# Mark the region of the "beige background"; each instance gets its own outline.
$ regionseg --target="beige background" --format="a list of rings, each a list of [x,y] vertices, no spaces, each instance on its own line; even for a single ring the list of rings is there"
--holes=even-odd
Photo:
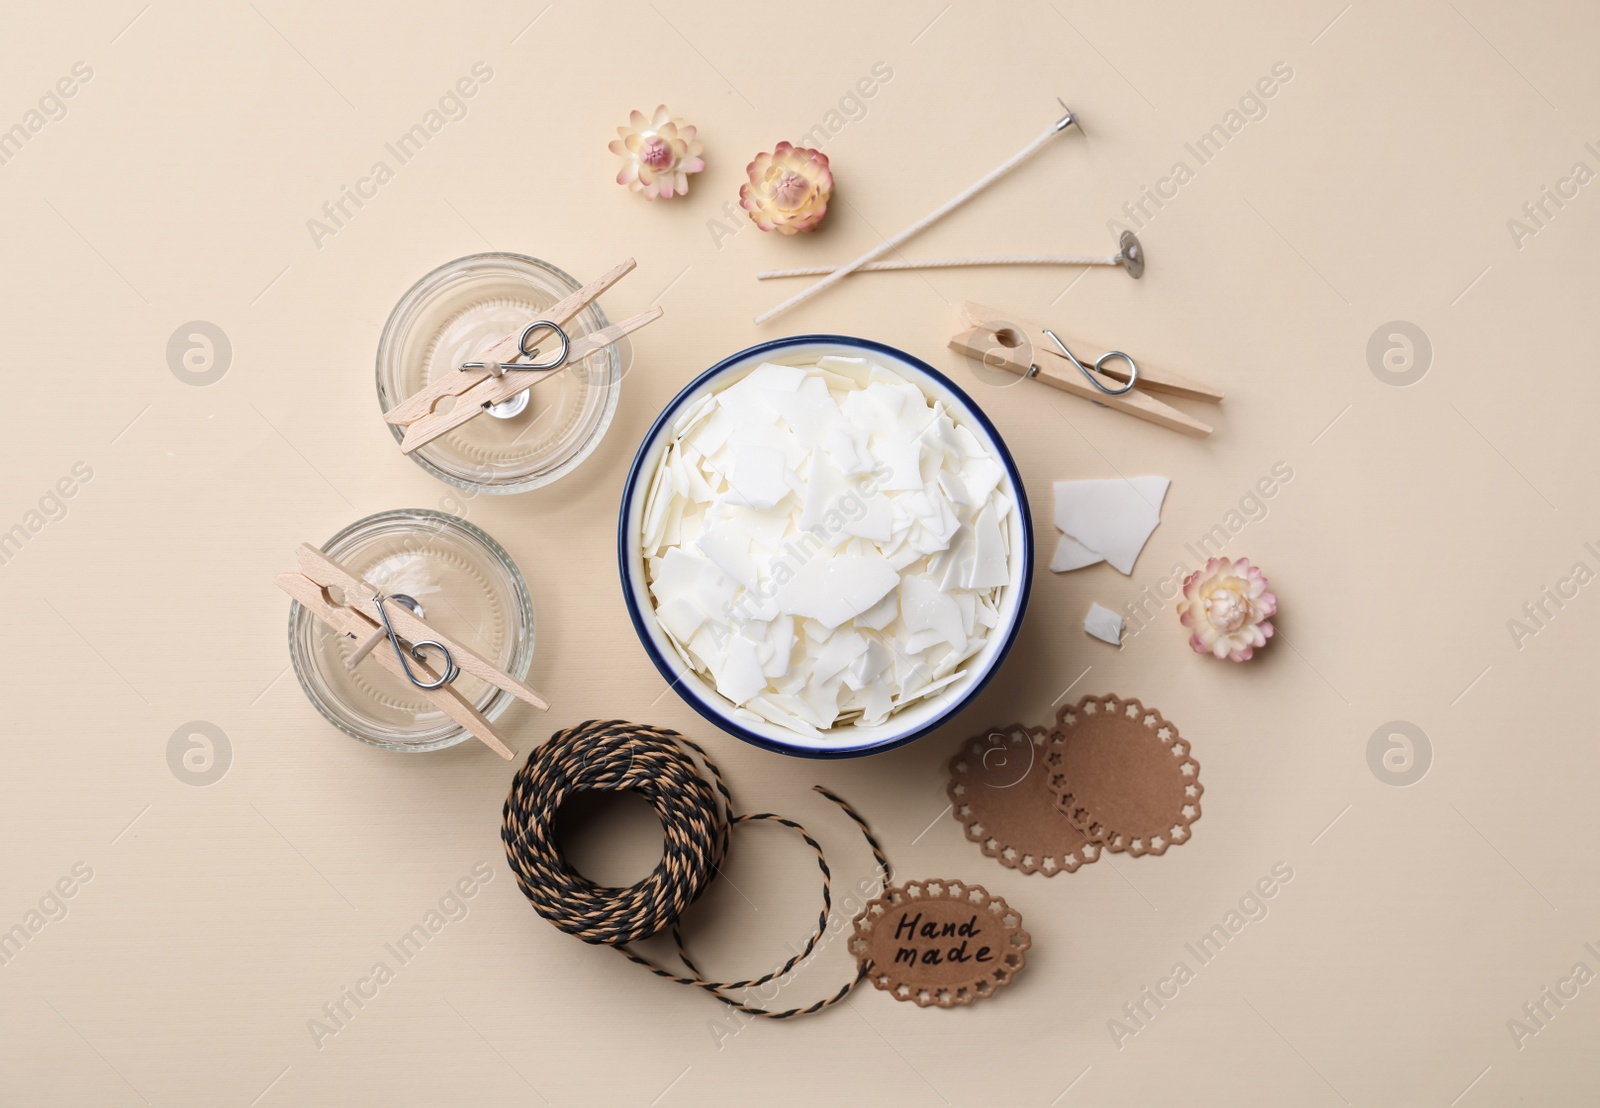
[[[93,475],[0,573],[7,618],[0,928],[17,923],[79,862],[94,875],[0,974],[0,1102],[101,1105],[883,1103],[1477,1105],[1592,1102],[1600,985],[1586,987],[1520,1048],[1506,1023],[1600,947],[1592,694],[1600,586],[1584,587],[1519,647],[1506,622],[1595,553],[1593,313],[1600,184],[1588,183],[1520,246],[1506,224],[1581,162],[1600,171],[1594,8],[1576,3],[1271,4],[908,3],[331,5],[124,1],[0,14],[0,126],[10,127],[79,61],[94,75],[0,171],[8,390],[0,527],[10,528],[79,462]],[[613,528],[621,480],[641,433],[675,390],[712,361],[762,338],[811,329],[872,336],[943,366],[989,411],[1024,469],[1046,562],[1052,479],[1162,473],[1175,478],[1163,521],[1130,580],[1103,566],[1063,577],[1041,569],[1018,648],[992,687],[946,731],[884,757],[833,764],[789,762],[714,732],[665,689],[628,626],[615,573]],[[809,785],[821,781],[862,807],[904,876],[980,880],[1021,908],[1037,942],[1026,973],[1006,994],[964,1012],[922,1011],[868,990],[820,1018],[718,1033],[719,1005],[559,933],[532,914],[505,870],[496,830],[512,768],[476,745],[414,758],[367,749],[325,726],[286,671],[285,600],[270,585],[296,543],[396,506],[445,507],[490,530],[526,572],[539,620],[532,679],[554,707],[508,717],[520,751],[579,719],[614,715],[683,729],[715,749],[743,807],[789,813],[818,831],[846,888],[870,872],[860,841]],[[411,281],[446,259],[491,248],[530,252],[585,278],[632,254],[640,268],[604,302],[614,319],[659,301],[667,316],[639,338],[615,426],[581,471],[526,497],[460,500],[399,454],[377,414],[371,360],[384,317]],[[951,745],[993,723],[1044,722],[1069,693],[1118,691],[1160,707],[1192,740],[1207,792],[1194,840],[1162,858],[1111,857],[1071,877],[1025,877],[982,857],[941,809]],[[1052,392],[987,384],[943,347],[968,296],[1216,383],[1229,391],[1210,442],[1190,441]],[[1055,118],[1060,94],[1086,123],[906,253],[1109,250],[1107,221],[1184,159],[1195,176],[1143,227],[1149,274],[1033,270],[859,276],[762,330],[749,319],[796,288],[753,281],[758,267],[849,259],[997,165]],[[1280,461],[1294,476],[1228,546],[1264,565],[1283,604],[1279,639],[1245,668],[1192,656],[1169,607],[1118,654],[1078,629],[1091,599],[1117,607],[1154,585]],[[759,973],[806,933],[819,895],[804,846],[759,828],[741,835],[724,887],[695,916],[695,946],[712,972]],[[714,230],[751,154],[812,128],[880,61],[894,74],[827,145],[840,186],[824,231],[804,241]],[[650,205],[616,187],[606,142],[630,110],[664,101],[702,129],[708,165],[685,200]],[[319,249],[305,225],[477,61],[494,76],[447,129]],[[1280,861],[1294,880],[1148,1027],[1117,1045],[1108,1023]],[[306,1025],[481,861],[494,880],[320,1051]],[[579,849],[595,877],[636,880],[654,857],[648,823],[604,821]],[[1394,788],[1368,767],[1368,737],[1397,718],[1427,733],[1433,763],[1419,784]],[[234,353],[218,383],[194,388],[168,369],[168,337],[192,319],[220,326]],[[168,769],[168,737],[195,719],[226,732],[233,760],[219,783],[201,789]],[[1394,319],[1420,327],[1434,351],[1421,382],[1396,388],[1369,368],[1368,337]],[[1281,61],[1294,76],[1208,165],[1185,150]],[[781,999],[822,997],[850,971],[837,942]]]

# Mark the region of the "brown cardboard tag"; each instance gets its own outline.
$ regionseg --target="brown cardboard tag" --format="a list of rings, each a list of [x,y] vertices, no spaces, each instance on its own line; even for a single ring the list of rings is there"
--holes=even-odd
[[[991,995],[1023,968],[1031,941],[1018,912],[980,886],[932,878],[888,888],[856,917],[850,948],[874,985],[900,1000],[947,1008],[970,1004],[973,1000]]]
[[[963,741],[952,758],[947,789],[953,815],[964,825],[966,838],[979,844],[984,854],[1013,869],[1050,876],[1073,871],[1100,858],[1102,848],[1065,818],[1056,807],[1045,758],[1053,735],[1047,728],[1012,724]]]
[[[1103,841],[1108,851],[1162,855],[1170,844],[1187,841],[1191,824],[1201,816],[1199,766],[1176,728],[1153,709],[1146,709],[1136,700],[1109,695],[1087,697],[1058,711],[1056,732],[1046,757],[1049,785],[1059,810],[1090,838]]]

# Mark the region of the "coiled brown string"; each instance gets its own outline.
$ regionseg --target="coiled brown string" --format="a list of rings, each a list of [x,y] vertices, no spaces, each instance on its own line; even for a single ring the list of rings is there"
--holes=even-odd
[[[769,813],[737,814],[719,768],[699,745],[673,731],[616,720],[588,721],[561,732],[533,751],[515,777],[503,811],[502,837],[510,866],[521,889],[538,913],[562,930],[589,943],[610,945],[659,976],[704,989],[729,1007],[756,1016],[778,1020],[816,1012],[844,999],[863,977],[860,971],[834,995],[805,1007],[774,1011],[751,1006],[731,995],[781,979],[813,952],[825,931],[831,908],[831,873],[821,847],[800,823]],[[777,969],[758,978],[728,982],[708,981],[686,952],[678,925],[683,912],[707,890],[727,854],[731,828],[762,820],[793,829],[815,852],[823,884],[823,902],[817,925],[803,949]],[[636,790],[652,807],[663,824],[665,856],[646,879],[628,888],[605,887],[592,882],[569,865],[555,841],[556,816],[566,799],[583,792]],[[669,929],[688,975],[667,969],[629,949],[629,944]],[[877,861],[886,887],[890,880],[890,864],[865,822],[844,800],[821,786],[814,788],[836,804],[859,826]]]

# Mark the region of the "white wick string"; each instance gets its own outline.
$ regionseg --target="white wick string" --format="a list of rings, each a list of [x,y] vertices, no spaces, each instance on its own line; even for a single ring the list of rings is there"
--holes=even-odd
[[[1006,161],[942,206],[846,265],[834,269],[832,273],[753,319],[758,325],[772,319],[805,301],[870,263],[928,227],[975,196],[1028,159],[1053,138],[1077,120],[1070,112],[1065,117],[1053,125]]]
[[[857,272],[895,271],[982,266],[1115,266],[1123,264],[1121,254],[1100,256],[1076,255],[1031,255],[985,256],[919,260],[892,260],[871,262],[857,267]],[[834,273],[838,267],[828,266],[807,267],[758,271],[755,276],[759,280],[807,276],[820,276]]]

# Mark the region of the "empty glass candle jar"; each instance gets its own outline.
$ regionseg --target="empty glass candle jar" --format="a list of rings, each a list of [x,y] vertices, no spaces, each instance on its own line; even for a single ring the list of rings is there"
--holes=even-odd
[[[520,493],[551,483],[577,467],[600,442],[616,411],[625,356],[629,349],[626,339],[550,373],[527,373],[532,389],[479,415],[409,455],[433,476],[464,489],[493,493]],[[379,339],[376,370],[378,396],[384,413],[443,375],[459,373],[461,364],[476,360],[499,340],[518,335],[544,311],[580,287],[577,281],[559,269],[535,258],[509,253],[483,253],[456,259],[430,272],[405,293],[392,312]],[[598,302],[591,302],[563,327],[572,340],[608,325]],[[398,443],[404,435],[402,426],[389,425]]]
[[[483,530],[445,513],[421,509],[387,511],[350,524],[322,546],[323,552],[380,592],[414,601],[425,622],[519,680],[527,678],[534,648],[534,616],[523,577],[505,550]],[[470,737],[404,679],[385,670],[370,655],[352,667],[346,663],[359,644],[354,637],[339,635],[296,602],[289,617],[289,642],[293,667],[306,694],[318,711],[343,733],[385,749],[417,752],[441,749]],[[463,671],[450,686],[492,722],[509,708],[514,697]],[[375,649],[392,650],[391,643],[383,640]]]

